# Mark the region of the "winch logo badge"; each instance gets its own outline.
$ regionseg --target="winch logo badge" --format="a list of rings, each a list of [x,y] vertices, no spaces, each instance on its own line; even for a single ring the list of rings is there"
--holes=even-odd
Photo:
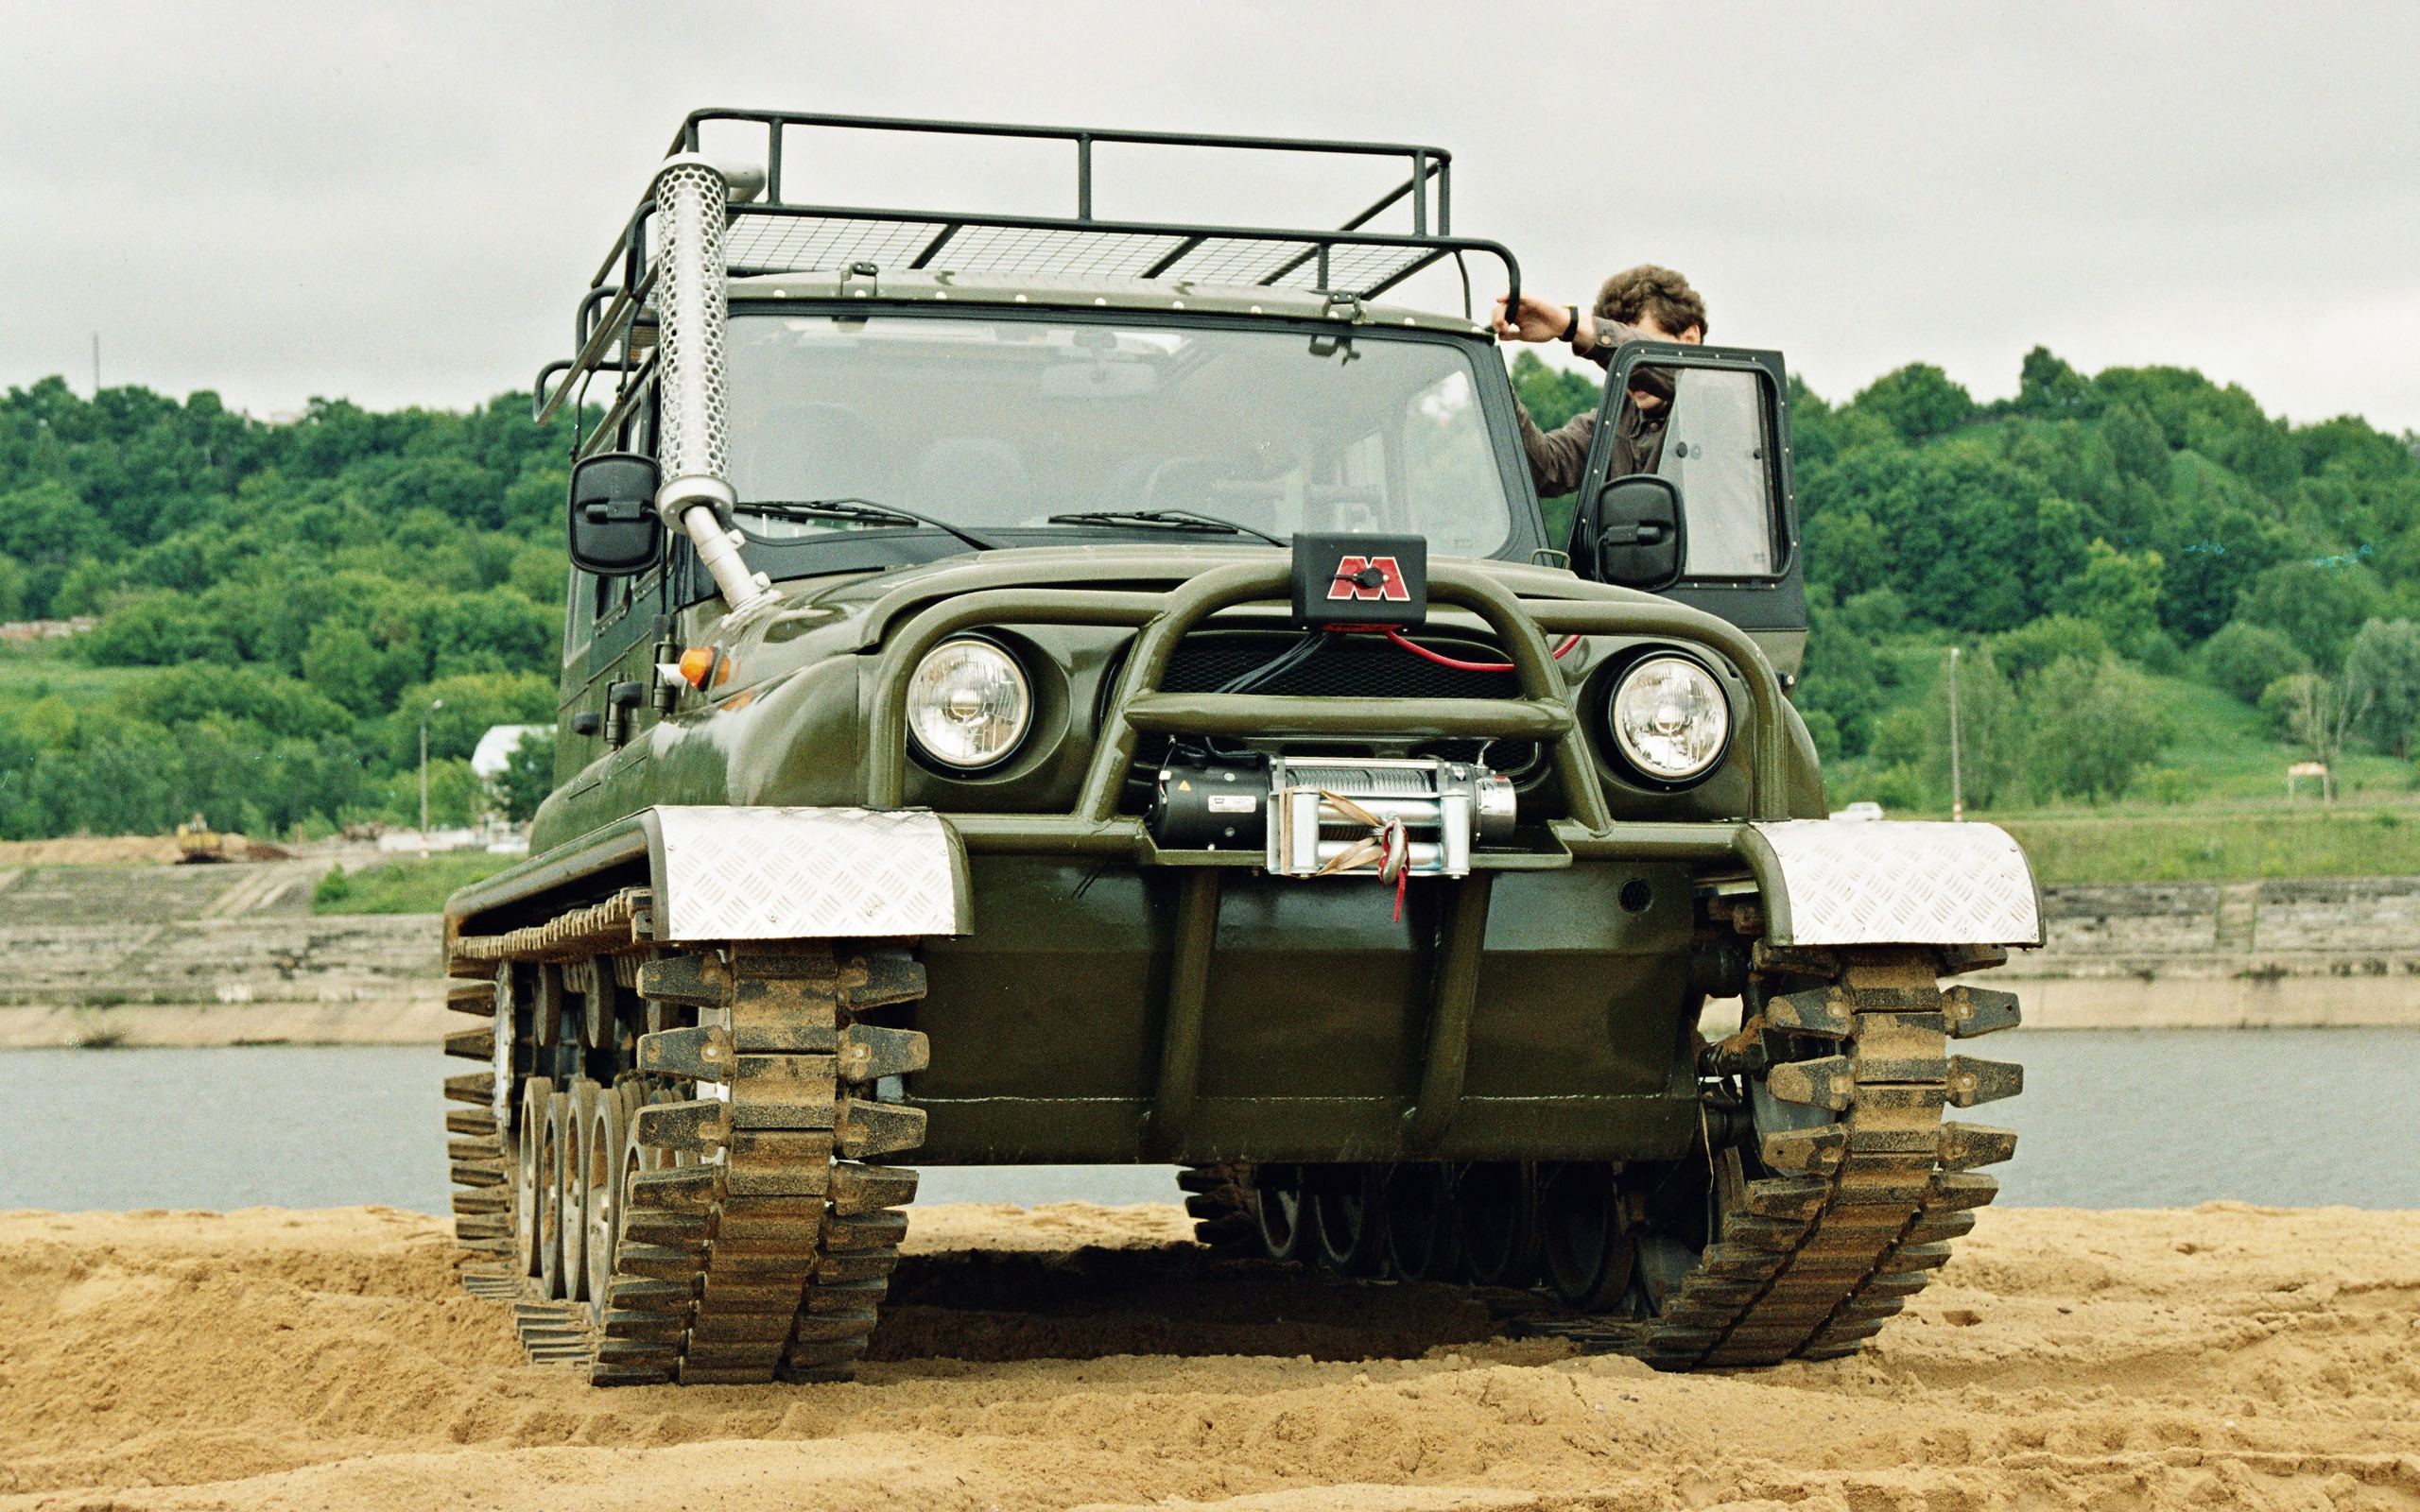
[[[1373,600],[1409,602],[1411,595],[1397,558],[1393,556],[1368,557],[1348,555],[1340,557],[1326,597],[1330,600]]]
[[[1362,533],[1297,533],[1291,541],[1290,601],[1293,622],[1301,626],[1409,626],[1425,623],[1427,596],[1427,541],[1421,536]]]

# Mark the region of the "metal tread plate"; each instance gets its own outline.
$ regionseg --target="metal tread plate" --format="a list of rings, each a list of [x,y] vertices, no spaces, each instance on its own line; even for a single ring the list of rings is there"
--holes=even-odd
[[[659,806],[649,811],[658,886],[656,939],[666,941],[753,940],[802,937],[897,937],[962,934],[968,919],[963,847],[942,819],[929,811],[821,807]]]
[[[2016,841],[1995,825],[1974,822],[1790,820],[1754,823],[1751,830],[1771,849],[1787,896],[1787,914],[1775,909],[1775,943],[1801,946],[1913,944],[2038,946],[2043,940],[2040,897],[2029,864]],[[1788,934],[1782,937],[1779,926],[1786,916]]]

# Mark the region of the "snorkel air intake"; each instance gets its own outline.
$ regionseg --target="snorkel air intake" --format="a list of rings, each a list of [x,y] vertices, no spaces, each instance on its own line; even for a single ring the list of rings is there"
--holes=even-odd
[[[660,427],[658,456],[664,479],[657,493],[657,507],[670,525],[688,535],[735,620],[775,601],[769,578],[746,569],[731,513],[736,497],[728,480],[728,443],[725,261],[724,247],[732,185],[721,169],[695,153],[667,158],[651,184],[663,246],[656,263]]]

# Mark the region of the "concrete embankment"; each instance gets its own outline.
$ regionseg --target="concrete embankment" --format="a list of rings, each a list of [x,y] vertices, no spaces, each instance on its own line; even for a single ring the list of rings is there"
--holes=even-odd
[[[310,916],[311,888],[325,861],[256,865],[58,867],[0,869],[0,1046],[213,1045],[246,1043],[435,1043],[449,1028],[442,1004],[441,936],[436,916]]]
[[[2028,1023],[2041,1027],[2267,1027],[2420,1025],[2420,878],[2077,885],[2046,889],[2048,940],[2045,949],[2015,955],[1998,982],[2021,993]]]
[[[252,865],[41,867],[0,870],[0,1046],[205,1045],[268,1042],[433,1043],[452,1027],[442,1007],[440,926],[436,916],[310,916],[307,898],[323,861]],[[2060,886],[2046,890],[2049,941],[2043,951],[2021,953],[1991,980],[2021,993],[2029,1024],[2046,1028],[2420,1025],[2420,878]],[[1709,1006],[1708,1025],[1737,1024],[1736,1007]]]

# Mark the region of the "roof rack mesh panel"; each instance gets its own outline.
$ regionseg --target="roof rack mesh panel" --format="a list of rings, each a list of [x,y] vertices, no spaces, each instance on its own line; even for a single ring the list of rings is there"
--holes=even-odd
[[[1069,232],[1028,228],[968,225],[934,254],[927,266],[1016,276],[1139,277],[1181,245],[1182,237],[1117,232]]]
[[[1169,267],[1163,276],[1218,284],[1268,284],[1298,289],[1322,287],[1317,248],[1305,242],[1217,237],[1205,241]],[[1345,244],[1328,248],[1326,288],[1361,291],[1381,286],[1415,264],[1431,259],[1434,249]]]
[[[1382,287],[1439,254],[1437,247],[1339,243],[1328,246],[1324,284],[1315,240],[1156,232],[1121,229],[1067,229],[949,222],[942,219],[894,220],[855,216],[750,215],[743,209],[735,215],[728,241],[727,265],[741,273],[835,271],[866,260],[889,271],[918,266],[970,274],[1167,279],[1222,284],[1365,290]]]
[[[750,272],[835,270],[859,261],[872,261],[884,267],[904,267],[942,231],[944,223],[752,215],[735,215],[727,239],[726,259],[729,268]]]

